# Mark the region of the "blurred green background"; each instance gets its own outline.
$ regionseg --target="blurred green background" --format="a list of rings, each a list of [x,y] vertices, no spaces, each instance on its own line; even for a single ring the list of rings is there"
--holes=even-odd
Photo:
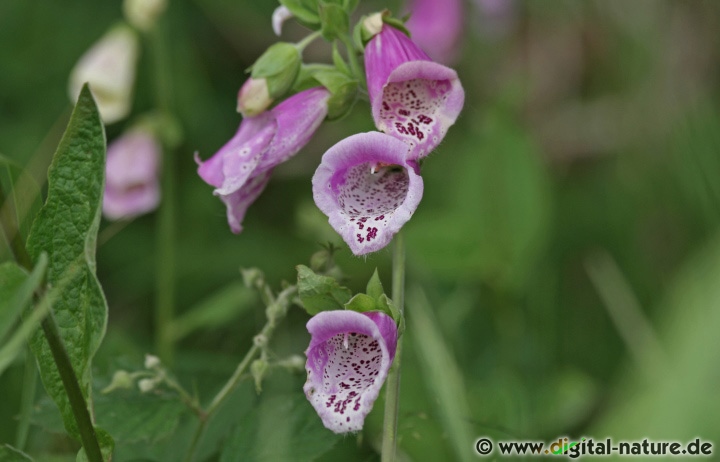
[[[696,437],[720,443],[720,235],[720,35],[720,5],[717,1],[607,0],[510,1],[507,16],[492,16],[478,2],[466,2],[461,58],[455,65],[466,91],[465,110],[444,141],[423,166],[425,198],[405,228],[408,262],[407,333],[405,337],[399,432],[402,460],[474,460],[476,438],[554,441],[560,436],[685,441]],[[173,108],[183,128],[184,141],[175,154],[178,178],[176,267],[178,316],[207,301],[208,319],[191,320],[191,332],[179,341],[172,371],[206,402],[226,380],[264,322],[263,306],[240,285],[239,267],[260,267],[274,286],[295,279],[294,265],[304,263],[328,240],[341,243],[313,202],[309,181],[324,151],[345,136],[374,129],[367,103],[361,101],[346,119],[324,124],[302,153],[277,169],[269,186],[249,211],[241,236],[229,233],[222,205],[195,173],[194,151],[205,160],[233,135],[240,120],[235,99],[246,68],[275,40],[269,20],[276,3],[244,0],[172,0],[163,24],[171,52]],[[4,0],[0,1],[0,152],[20,163],[41,182],[69,116],[68,74],[81,54],[122,16],[120,2]],[[361,436],[337,437],[323,429],[301,392],[304,376],[273,368],[259,396],[247,380],[216,419],[201,446],[200,460],[376,460],[382,425],[382,398],[378,401]],[[115,369],[140,370],[144,354],[152,351],[157,216],[151,213],[124,226],[102,222],[97,270],[111,309],[108,334],[94,365],[98,390],[107,385]],[[167,389],[150,398],[136,394],[96,394],[98,419],[116,439],[116,460],[179,460],[196,422]],[[41,461],[73,460],[78,445],[63,435],[59,416],[39,385],[27,451]],[[19,397],[27,387],[21,358],[0,377],[0,443],[15,442]],[[352,289],[362,290],[376,266],[389,290],[390,248],[361,259],[342,249],[337,256]],[[306,314],[294,308],[272,340],[277,359],[302,352],[307,345]],[[154,106],[150,51],[143,46],[132,112],[137,117]],[[144,409],[153,409],[157,422],[147,429],[127,422]],[[286,41],[304,36],[303,27],[289,22],[282,35]],[[328,48],[312,45],[305,60],[326,60]],[[106,128],[109,141],[133,123],[132,118]],[[359,10],[366,13],[385,7],[387,3],[362,0]],[[230,301],[206,300],[219,290],[231,290]]]

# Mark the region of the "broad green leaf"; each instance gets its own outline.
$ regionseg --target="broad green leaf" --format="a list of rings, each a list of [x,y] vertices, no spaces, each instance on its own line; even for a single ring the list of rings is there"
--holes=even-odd
[[[48,174],[48,194],[47,199],[32,226],[27,245],[30,256],[36,261],[42,252],[47,252],[49,260],[47,279],[50,284],[62,284],[64,288],[53,303],[53,311],[64,344],[88,406],[92,410],[91,391],[91,361],[100,344],[105,332],[107,320],[107,307],[104,295],[95,274],[95,253],[97,233],[100,217],[104,184],[105,150],[105,138],[103,126],[87,84],[81,92],[67,128],[52,161]],[[30,341],[31,348],[36,356],[44,386],[61,411],[67,431],[76,438],[79,434],[74,417],[50,349],[42,332],[37,332]]]
[[[345,308],[353,311],[362,312],[374,311],[378,309],[375,299],[365,294],[359,293],[354,296],[345,304]]]
[[[256,292],[238,281],[223,288],[198,304],[174,320],[170,329],[171,334],[175,341],[180,340],[197,329],[217,327],[224,325],[228,322],[255,305],[257,298]]]
[[[473,460],[472,453],[467,449],[472,447],[475,440],[469,425],[470,417],[467,413],[468,407],[462,372],[443,338],[424,293],[420,288],[416,288],[409,293],[408,300],[408,306],[412,308],[408,317],[415,349],[420,360],[425,382],[429,390],[434,390],[436,394],[436,403],[441,422],[446,433],[451,440],[456,453],[456,460],[465,461]]]
[[[17,164],[0,154],[0,186],[7,200],[7,204],[0,204],[0,216],[5,216],[16,223],[22,242],[27,238],[32,220],[39,209],[41,205],[40,189],[34,179]],[[5,236],[8,242],[16,236]],[[2,249],[0,249],[0,256],[2,256]]]
[[[6,445],[0,445],[0,462],[31,462],[34,460],[26,454],[21,451],[16,449],[9,445],[5,444]]]
[[[352,294],[350,290],[338,284],[337,280],[331,277],[319,275],[315,273],[309,268],[303,265],[297,265],[298,277],[298,294],[302,302],[305,309],[310,315],[314,315],[322,311],[344,309],[344,305],[352,298]]]
[[[376,268],[367,285],[366,291],[367,295],[371,297],[375,300],[379,300],[381,295],[385,294],[383,286],[380,280],[378,272]]]
[[[334,446],[341,437],[333,434],[324,428],[319,418],[302,393],[298,393],[274,395],[270,397],[263,396],[259,406],[255,407],[234,430],[229,436],[225,444],[220,457],[220,462],[271,462],[285,460],[290,460],[299,462],[315,460]]]
[[[32,298],[34,291],[39,287],[43,280],[47,266],[47,254],[41,254],[35,267],[30,275],[13,262],[6,262],[0,265],[0,341],[3,339]]]

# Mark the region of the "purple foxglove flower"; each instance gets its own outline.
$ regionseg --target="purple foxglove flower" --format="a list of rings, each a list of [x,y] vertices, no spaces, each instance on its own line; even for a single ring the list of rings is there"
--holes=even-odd
[[[254,202],[263,190],[269,179],[273,168],[293,156],[308,142],[327,114],[327,101],[330,95],[328,91],[320,86],[303,91],[290,97],[274,108],[257,116],[244,118],[235,136],[207,161],[202,162],[195,156],[199,165],[198,172],[203,180],[216,188],[214,192],[226,205],[228,221],[231,229],[236,234],[242,232],[242,222],[248,207]]]
[[[374,121],[378,129],[408,143],[411,148],[410,155],[414,160],[428,155],[440,142],[461,111],[464,101],[464,92],[456,72],[450,68],[434,62],[411,40],[402,31],[383,23],[381,30],[367,44],[365,50],[365,62],[368,90]]]
[[[135,76],[136,64],[139,53],[139,42],[136,32],[128,26],[123,24],[112,28],[82,56],[71,72],[69,84],[69,92],[72,102],[76,101],[81,89],[85,82],[89,82],[91,91],[95,99],[101,116],[104,122],[108,124],[118,121],[126,117],[131,109],[131,98]]]
[[[109,145],[107,152],[105,192],[103,198],[103,213],[105,217],[112,220],[137,216],[155,210],[160,200],[160,190],[158,182],[158,173],[161,155],[161,146],[149,132],[141,129],[137,129],[121,136]]]
[[[417,44],[434,60],[444,64],[449,64],[456,60],[459,41],[463,27],[463,8],[461,0],[413,0],[408,3],[407,8],[412,14],[405,25],[411,33],[412,39]]]
[[[329,223],[343,238],[355,255],[361,255],[381,249],[391,241],[392,237],[410,218],[420,202],[423,191],[423,182],[416,162],[408,157],[408,146],[397,138],[377,132],[355,134],[339,142],[326,152],[312,180],[314,200],[319,209],[329,217]]]
[[[336,433],[356,432],[362,429],[366,415],[370,412],[384,382],[395,355],[397,344],[397,329],[394,319],[381,312],[360,313],[348,310],[320,312],[307,322],[307,328],[312,337],[306,353],[307,359],[306,368],[308,377],[304,387],[304,392],[327,428]]]

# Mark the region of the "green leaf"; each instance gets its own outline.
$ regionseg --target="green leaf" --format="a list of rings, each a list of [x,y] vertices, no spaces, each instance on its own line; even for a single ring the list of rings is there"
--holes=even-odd
[[[341,436],[333,434],[324,428],[319,418],[302,393],[275,395],[269,398],[263,395],[260,405],[255,407],[234,430],[229,436],[220,456],[220,462],[245,462],[290,460],[299,462],[315,460],[330,449],[340,440]]]
[[[297,265],[298,277],[298,294],[303,304],[304,308],[310,315],[314,315],[322,311],[344,309],[344,305],[351,299],[352,295],[351,291],[347,288],[339,285],[335,279],[327,276],[318,275],[309,268],[303,265]]]
[[[367,285],[366,293],[375,300],[378,301],[385,292],[381,282],[379,276],[378,272],[376,268]]]
[[[334,41],[338,36],[347,34],[349,27],[349,19],[348,14],[341,5],[324,1],[320,1],[319,8],[319,12],[321,24],[321,32],[324,38],[329,41]]]
[[[29,276],[25,271],[13,262],[6,262],[0,265],[0,340],[2,340],[31,300],[34,292],[42,283],[47,267],[47,254],[41,254],[35,267]]]
[[[349,66],[341,55],[336,42],[333,43],[332,56],[333,64],[337,70],[349,76],[352,76],[352,72]]]
[[[366,294],[358,293],[350,300],[345,304],[345,308],[349,310],[360,312],[376,311],[377,307],[375,299]]]
[[[0,462],[32,462],[33,459],[21,451],[16,449],[9,445],[5,444],[0,446]]]
[[[257,300],[256,292],[248,288],[244,283],[234,282],[223,288],[178,317],[173,322],[169,332],[176,342],[198,329],[220,327],[254,306]]]
[[[419,287],[409,292],[408,303],[412,308],[408,321],[411,326],[412,338],[419,358],[427,389],[435,391],[435,402],[442,425],[456,452],[456,460],[463,461],[475,460],[468,449],[474,442],[474,436],[469,425],[471,417],[468,413],[469,408],[461,370],[454,357],[443,338],[424,293]]]
[[[87,84],[81,92],[67,128],[52,161],[48,174],[48,197],[32,226],[27,245],[30,256],[36,261],[42,252],[47,252],[49,260],[47,279],[49,283],[63,287],[53,303],[54,314],[64,344],[88,406],[92,410],[91,391],[91,361],[103,338],[107,322],[107,307],[104,295],[95,274],[95,249],[104,187],[105,141],[104,128]],[[75,437],[79,436],[77,425],[50,349],[42,332],[36,332],[29,344],[36,357],[44,386],[61,411],[67,431]]]
[[[5,192],[6,204],[0,204],[0,207],[7,207],[7,210],[0,211],[0,213],[7,213],[7,218],[13,220],[17,225],[22,243],[27,238],[32,220],[41,206],[41,198],[40,189],[34,179],[17,164],[4,156],[0,155],[0,188]],[[16,236],[5,236],[8,241],[12,240]],[[2,256],[2,249],[0,249],[0,256]]]
[[[280,3],[287,8],[299,22],[314,30],[318,30],[318,27],[312,27],[320,24],[320,18],[317,11],[317,0],[280,0]]]

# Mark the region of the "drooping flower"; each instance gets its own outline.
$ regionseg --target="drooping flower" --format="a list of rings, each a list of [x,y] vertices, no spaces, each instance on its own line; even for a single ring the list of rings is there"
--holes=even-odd
[[[405,141],[411,147],[410,156],[415,159],[428,155],[440,142],[461,111],[464,101],[464,91],[455,71],[433,61],[411,40],[404,33],[388,24],[382,24],[379,32],[370,39],[365,48],[365,62],[368,90],[374,121],[379,130]]]
[[[444,64],[450,64],[457,58],[459,41],[463,28],[463,6],[461,0],[413,0],[408,3],[407,8],[411,15],[406,24],[407,28],[411,33],[412,40],[417,44],[434,60]]]
[[[202,162],[195,156],[199,165],[198,173],[203,180],[216,188],[214,192],[227,206],[227,217],[231,229],[235,234],[242,232],[242,222],[248,207],[257,199],[269,180],[273,168],[293,156],[308,142],[327,114],[327,101],[330,93],[322,87],[316,87],[304,91],[290,97],[274,108],[257,116],[243,119],[235,136],[207,161]]]
[[[361,255],[379,250],[387,245],[395,234],[410,218],[420,202],[423,191],[423,182],[416,162],[408,157],[408,146],[397,138],[378,132],[368,132],[351,136],[337,143],[323,155],[321,162],[312,179],[314,200],[319,209],[329,217],[329,223],[343,238],[355,255]]]
[[[149,131],[139,128],[131,131],[117,139],[108,146],[106,168],[106,182],[103,200],[103,213],[106,218],[113,220],[124,218],[131,218],[152,211],[158,206],[160,199],[160,190],[158,179],[161,151],[161,146],[155,138]]]
[[[306,368],[308,377],[303,390],[326,427],[336,433],[356,432],[362,429],[366,415],[370,412],[384,382],[395,355],[397,344],[397,326],[392,318],[381,312],[368,312],[362,313],[347,310],[343,311],[324,311],[314,316],[307,324],[307,328],[312,337],[306,353],[307,359]]]
[[[72,101],[76,101],[84,83],[89,82],[91,91],[95,99],[101,116],[104,122],[108,124],[121,120],[129,114],[131,107],[131,98],[139,49],[138,39],[135,32],[128,25],[117,25],[109,31],[82,56],[71,72],[69,87],[69,93]]]

